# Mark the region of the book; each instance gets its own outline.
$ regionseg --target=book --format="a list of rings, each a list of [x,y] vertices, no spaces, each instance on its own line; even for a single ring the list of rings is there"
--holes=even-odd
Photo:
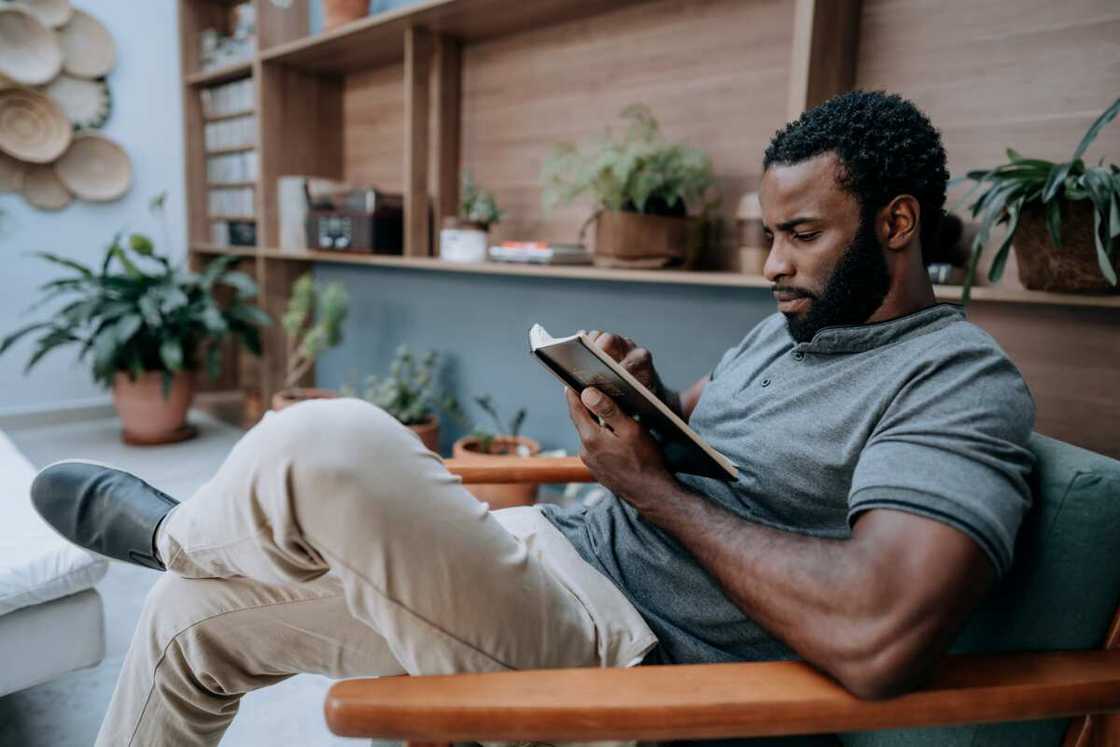
[[[558,244],[546,242],[519,242],[507,241],[489,248],[489,256],[493,261],[550,264],[591,264],[592,256],[582,245]]]
[[[710,446],[661,400],[608,354],[599,348],[583,333],[555,339],[538,323],[529,330],[529,345],[532,355],[566,385],[578,393],[591,385],[613,400],[625,414],[636,419],[650,434],[658,444],[671,471],[730,481],[738,479],[738,469],[729,459]]]

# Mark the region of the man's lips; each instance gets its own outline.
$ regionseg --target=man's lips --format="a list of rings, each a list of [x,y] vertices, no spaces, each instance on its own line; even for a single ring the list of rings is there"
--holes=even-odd
[[[808,304],[812,297],[805,293],[791,290],[776,290],[771,291],[773,296],[777,302],[781,310],[794,310]]]

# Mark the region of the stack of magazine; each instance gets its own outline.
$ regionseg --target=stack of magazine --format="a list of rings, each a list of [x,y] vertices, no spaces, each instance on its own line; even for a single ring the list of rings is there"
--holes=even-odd
[[[541,241],[506,241],[489,248],[489,257],[495,261],[521,263],[567,265],[584,265],[592,263],[592,256],[581,244],[566,244]]]

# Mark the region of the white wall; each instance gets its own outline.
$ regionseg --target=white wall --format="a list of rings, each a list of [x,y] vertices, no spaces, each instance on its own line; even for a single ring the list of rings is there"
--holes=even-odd
[[[0,335],[36,318],[22,314],[36,297],[35,287],[56,275],[56,271],[42,261],[25,255],[30,251],[47,250],[87,262],[97,262],[115,231],[125,228],[150,232],[162,251],[168,249],[146,206],[152,195],[167,190],[166,213],[173,254],[181,259],[185,250],[184,167],[181,92],[176,0],[74,0],[74,5],[94,15],[108,28],[117,45],[117,65],[108,78],[113,98],[112,115],[102,131],[126,148],[133,164],[133,183],[130,192],[121,200],[107,204],[73,203],[60,212],[46,212],[33,209],[18,195],[0,193],[0,210],[5,214],[0,232]],[[93,382],[88,366],[75,364],[76,353],[62,350],[47,357],[26,378],[22,372],[32,344],[26,339],[0,359],[0,415],[90,402],[107,395]]]

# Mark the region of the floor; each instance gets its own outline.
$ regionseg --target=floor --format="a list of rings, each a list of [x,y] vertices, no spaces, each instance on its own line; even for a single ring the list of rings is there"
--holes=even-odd
[[[106,612],[106,657],[100,665],[0,699],[0,747],[88,747],[92,745],[114,685],[146,595],[158,576],[156,571],[114,562],[98,587]],[[140,448],[124,446],[119,439],[119,422],[112,418],[13,430],[8,433],[36,467],[64,458],[87,458],[118,466],[135,473],[174,496],[189,496],[219,465],[243,431],[195,412],[191,420],[201,429],[199,438],[173,446]],[[221,743],[235,747],[272,747],[276,744],[310,746],[369,744],[367,740],[342,739],[329,734],[322,717],[322,705],[330,680],[320,676],[299,675],[275,686],[250,694],[243,699],[239,715]]]

